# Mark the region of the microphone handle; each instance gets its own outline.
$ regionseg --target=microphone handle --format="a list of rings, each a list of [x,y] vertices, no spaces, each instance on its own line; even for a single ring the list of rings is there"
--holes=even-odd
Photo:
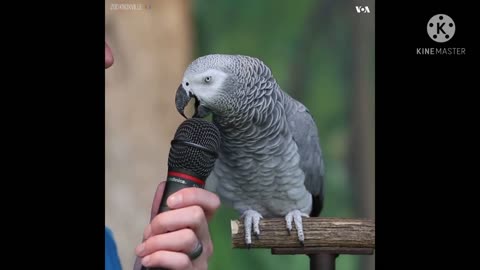
[[[169,169],[168,173],[165,187],[160,205],[157,214],[171,210],[167,205],[167,200],[169,196],[178,191],[184,188],[194,187],[199,188],[204,188],[206,182],[199,177],[195,176],[195,174],[188,170],[179,168],[172,168],[174,169]],[[146,268],[143,264],[141,270],[168,270],[161,268]]]

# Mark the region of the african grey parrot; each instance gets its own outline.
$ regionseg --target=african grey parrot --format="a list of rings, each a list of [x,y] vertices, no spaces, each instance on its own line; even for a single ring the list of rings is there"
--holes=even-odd
[[[239,212],[244,220],[246,245],[251,247],[251,227],[257,238],[260,233],[259,222],[261,218],[272,217],[285,217],[288,232],[292,231],[292,220],[296,227],[299,241],[304,244],[302,217],[318,216],[323,208],[324,174],[324,164],[315,122],[305,106],[281,90],[270,70],[261,60],[250,56],[214,54],[199,57],[188,66],[176,94],[176,107],[185,118],[184,109],[193,96],[196,100],[194,117],[204,117],[212,112],[212,121],[218,127],[222,139],[218,157],[213,170],[206,182],[206,189],[218,194],[223,203],[231,206]]]

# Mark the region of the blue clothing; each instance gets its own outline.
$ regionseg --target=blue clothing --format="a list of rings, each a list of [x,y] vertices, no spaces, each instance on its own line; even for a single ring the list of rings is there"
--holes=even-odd
[[[118,254],[116,244],[113,235],[112,231],[109,228],[105,227],[105,270],[122,270],[121,266],[120,261]]]

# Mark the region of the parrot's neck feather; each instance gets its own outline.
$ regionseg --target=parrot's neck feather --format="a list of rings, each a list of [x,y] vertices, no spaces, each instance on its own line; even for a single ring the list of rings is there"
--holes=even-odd
[[[234,104],[225,111],[213,113],[213,120],[220,130],[228,134],[235,134],[240,136],[244,135],[249,136],[251,132],[252,127],[259,129],[270,129],[275,128],[273,123],[280,123],[275,119],[279,117],[284,117],[284,103],[285,95],[275,83],[271,85],[268,89],[263,89],[255,91],[251,94],[242,98],[236,98],[236,100],[243,100],[243,102],[238,102]]]

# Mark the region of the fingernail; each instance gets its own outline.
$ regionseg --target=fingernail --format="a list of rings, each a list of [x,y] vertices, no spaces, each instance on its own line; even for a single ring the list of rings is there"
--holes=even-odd
[[[145,244],[143,243],[139,245],[138,245],[136,249],[136,253],[138,256],[142,256],[141,255],[145,248]]]
[[[148,263],[150,259],[150,256],[147,256],[142,259],[142,264],[146,266],[148,266]]]
[[[181,194],[174,194],[169,197],[167,201],[168,206],[172,208],[178,205],[182,202],[183,198]]]

